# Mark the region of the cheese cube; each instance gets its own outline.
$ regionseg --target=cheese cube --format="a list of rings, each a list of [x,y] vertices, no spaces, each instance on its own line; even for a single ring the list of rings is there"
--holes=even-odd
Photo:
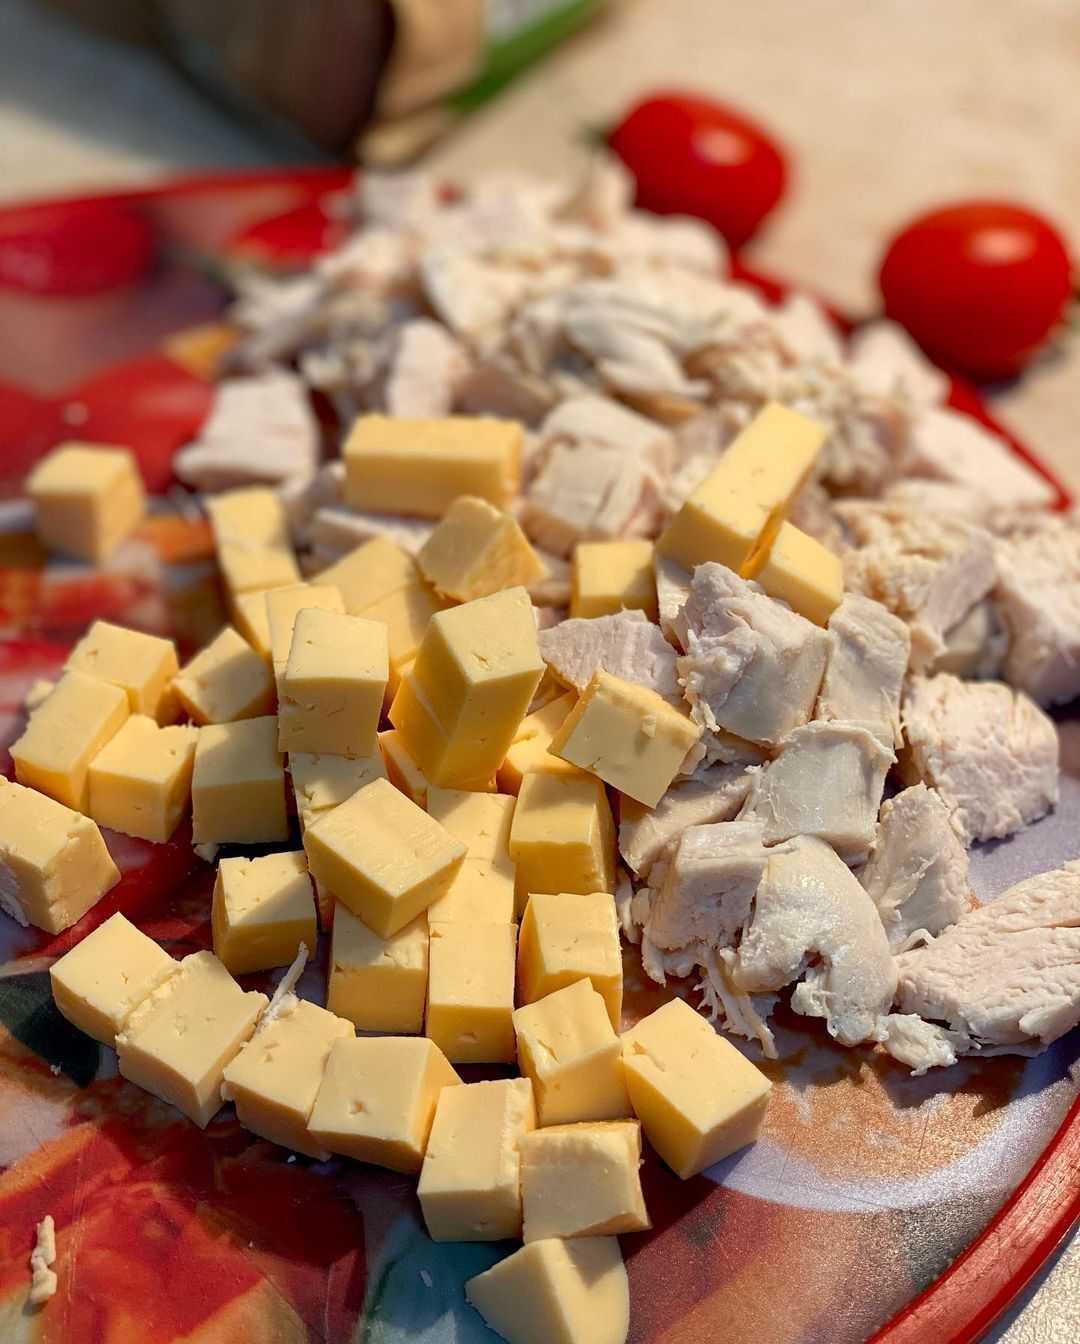
[[[234,857],[221,859],[214,886],[211,916],[214,952],[231,974],[240,975],[293,963],[303,942],[312,954],[316,941],[315,912],[312,889],[303,851],[271,854],[256,858]]]
[[[583,979],[534,1003],[517,1008],[513,1016],[521,1072],[532,1081],[540,1125],[549,1125],[591,1120],[621,1119],[631,1114],[624,1073],[621,1048],[602,997]]]
[[[465,855],[465,846],[385,780],[373,781],[308,827],[303,838],[312,874],[374,931],[387,939],[404,927],[447,890]]]
[[[252,1034],[268,999],[262,993],[244,992],[212,953],[203,951],[182,959],[178,969],[134,1009],[116,1039],[120,1074],[181,1111],[202,1129],[220,1109],[224,1069]]]
[[[198,729],[184,725],[159,727],[153,718],[134,713],[88,765],[89,813],[98,824],[119,832],[160,843],[166,843],[190,809],[192,780]]]
[[[550,751],[571,763],[594,774],[629,797],[653,808],[660,801],[701,735],[701,727],[650,689],[618,678],[599,667],[575,706],[552,739]]]
[[[297,584],[289,587],[271,589],[265,596],[269,628],[271,660],[279,692],[287,663],[297,616],[302,609],[310,608],[343,613],[344,607],[339,590],[329,585]]]
[[[33,924],[50,933],[59,933],[80,919],[119,879],[120,875],[95,822],[37,791],[0,777],[0,908],[22,925]]]
[[[341,593],[347,613],[355,615],[364,613],[368,607],[393,593],[418,585],[419,575],[415,559],[400,546],[387,538],[378,537],[360,545],[337,560],[317,576],[318,583],[336,587]]]
[[[509,923],[515,919],[515,866],[507,851],[515,799],[505,795],[442,789],[431,786],[428,791],[428,812],[469,848],[462,866],[446,894],[429,908],[429,918],[434,922],[468,924]]]
[[[428,992],[425,1022],[425,1034],[437,1043],[452,1063],[509,1063],[515,1059],[515,1038],[513,1025],[516,935],[516,926],[508,923],[474,925],[431,923],[430,928]]]
[[[229,595],[228,606],[232,619],[238,631],[266,664],[271,662],[269,619],[266,604],[266,593],[271,589]],[[295,584],[281,585],[289,587]]]
[[[233,602],[248,593],[261,593],[283,587],[292,586],[300,582],[301,576],[295,556],[291,549],[267,548],[242,544],[230,545],[218,549],[217,561],[228,596]]]
[[[74,647],[65,664],[65,671],[76,671],[122,688],[127,695],[131,712],[147,715],[163,724],[175,722],[178,712],[177,700],[172,684],[179,667],[174,641],[97,620]]]
[[[339,901],[334,912],[327,1000],[327,1007],[362,1030],[419,1035],[423,1028],[428,979],[429,935],[427,918],[422,914],[387,939],[379,936]]]
[[[333,1044],[309,1123],[309,1131],[316,1142],[333,1152],[410,1175],[420,1173],[436,1109],[442,1090],[459,1086],[462,1081],[436,1046],[425,1038],[384,1038],[341,1039]]]
[[[531,771],[542,770],[572,774],[580,773],[577,768],[549,753],[552,738],[577,701],[576,693],[570,692],[557,697],[525,717],[519,726],[514,740],[497,772],[498,787],[502,790],[515,795],[519,793],[524,776]]]
[[[658,619],[656,586],[653,568],[653,545],[647,540],[582,542],[574,548],[571,573],[570,617],[592,618],[617,613],[622,610],[643,610],[653,622]]]
[[[378,733],[378,744],[384,761],[387,777],[394,786],[418,806],[426,810],[430,785],[405,746],[402,736],[396,729],[388,729]]]
[[[627,1088],[635,1111],[656,1153],[684,1180],[759,1138],[771,1087],[766,1077],[698,1013],[681,999],[673,999],[645,1018],[622,1036]]]
[[[516,918],[515,865],[508,855],[491,859],[475,858],[467,854],[448,891],[428,908],[428,917],[433,922],[471,925],[482,924],[513,923]]]
[[[455,499],[416,557],[420,571],[438,593],[462,603],[519,585],[528,588],[548,577],[549,572],[530,544],[516,519],[481,498],[463,496]]]
[[[389,716],[424,775],[435,785],[465,788],[489,780],[502,762],[543,673],[532,607],[524,588],[514,588],[436,614],[431,618],[411,673],[403,678]]]
[[[641,1146],[640,1127],[635,1120],[555,1126],[536,1130],[522,1138],[521,1147],[523,1212],[523,1236],[526,1243],[553,1237],[605,1236],[647,1230],[651,1225],[645,1206],[640,1179]]]
[[[23,699],[23,709],[28,714],[40,706],[56,686],[56,682],[43,678],[37,678],[31,684]]]
[[[284,505],[276,492],[269,487],[253,486],[222,492],[204,500],[214,537],[218,563],[226,589],[234,601],[238,595],[299,583],[301,576],[292,548]]]
[[[417,1191],[428,1232],[434,1241],[486,1241],[521,1236],[520,1140],[536,1126],[531,1085],[527,1079],[506,1079],[446,1088],[440,1093]]]
[[[510,1344],[625,1344],[629,1332],[630,1306],[628,1281],[617,1237],[568,1239],[551,1239],[531,1242],[465,1284],[466,1296],[488,1325]]]
[[[383,623],[310,607],[297,613],[289,656],[281,684],[278,745],[281,750],[368,757],[377,747],[376,735],[389,673],[387,630]]]
[[[76,811],[87,812],[89,800],[88,772],[90,763],[119,730],[129,715],[128,697],[121,688],[77,672],[65,672],[52,692],[32,714],[24,731],[10,749],[18,782],[34,788]]]
[[[318,1160],[327,1160],[331,1153],[310,1136],[308,1122],[331,1050],[336,1041],[355,1038],[352,1025],[317,1005],[287,993],[275,1010],[264,1017],[255,1033],[223,1070],[222,1099],[234,1102],[240,1124],[254,1134]]]
[[[430,815],[467,846],[470,859],[494,859],[506,856],[515,805],[514,797],[491,793],[438,788],[433,786],[429,789],[427,809]]]
[[[407,587],[397,589],[384,595],[356,614],[371,620],[381,622],[386,626],[390,661],[393,668],[399,669],[416,655],[432,616],[441,608],[431,588],[418,579]]]
[[[843,599],[843,579],[841,558],[790,523],[784,521],[768,545],[760,545],[746,561],[741,572],[742,577],[753,579],[772,597],[787,603],[792,609],[820,626],[825,626],[833,612]]]
[[[342,449],[346,472],[343,496],[347,507],[378,513],[402,513],[439,519],[459,495],[475,495],[503,509],[509,506],[520,488],[522,435],[521,425],[509,421],[458,416],[435,419],[410,419],[371,414],[357,418]]]
[[[124,1026],[131,1012],[154,990],[179,969],[179,964],[154,941],[134,926],[121,913],[116,913],[91,932],[50,967],[50,982],[55,1003],[62,1015],[77,1028],[106,1045],[114,1046],[116,1033]]]
[[[277,722],[275,717],[260,717],[224,724],[205,726],[199,730],[192,787],[194,843],[268,843],[286,840],[289,833],[285,802],[283,757],[276,748]]]
[[[581,773],[571,775],[540,771],[527,773],[523,780],[512,824],[509,851],[516,864],[518,910],[523,913],[528,895],[538,892],[588,893],[602,891],[615,892],[615,836],[613,819],[601,780]]]
[[[608,893],[575,894],[535,893],[529,899],[521,924],[517,972],[519,1003],[529,1004],[585,978],[604,999],[613,1028],[620,1031],[623,984],[622,956],[614,897]]]
[[[47,550],[61,552],[98,565],[137,527],[145,511],[145,493],[135,456],[126,448],[74,443],[59,445],[38,462],[26,480],[26,491],[34,505],[36,535]]]
[[[231,626],[225,626],[215,638],[184,666],[172,683],[184,709],[197,724],[222,723],[268,715],[273,710],[274,685],[264,658]]]
[[[827,428],[778,403],[767,404],[727,449],[715,468],[683,505],[656,542],[656,554],[690,570],[703,561],[718,561],[738,573],[759,540],[769,540],[786,516],[798,492],[810,476],[827,436]]]
[[[386,778],[386,770],[381,753],[376,749],[373,754],[354,757],[315,753],[290,752],[288,760],[300,824],[302,831],[317,817],[337,806],[366,784],[377,778]]]

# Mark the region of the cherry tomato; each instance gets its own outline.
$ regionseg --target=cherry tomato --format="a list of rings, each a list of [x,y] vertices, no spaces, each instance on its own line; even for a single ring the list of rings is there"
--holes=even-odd
[[[89,201],[60,205],[42,205],[4,211],[0,219],[0,286],[38,295],[74,297],[96,295],[137,281],[149,270],[154,260],[155,238],[152,222],[134,205],[121,201]]]
[[[936,210],[916,219],[892,239],[880,267],[879,283],[887,315],[904,326],[930,357],[979,381],[993,381],[1016,375],[1060,320],[1073,288],[1070,259],[1060,234],[1043,218],[1022,208],[1005,203],[971,202]]]
[[[635,106],[609,134],[607,143],[629,168],[636,181],[638,206],[662,214],[678,213],[698,217],[711,223],[734,249],[748,241],[783,195],[788,170],[782,151],[762,128],[730,108],[705,97],[670,92],[654,94]]]

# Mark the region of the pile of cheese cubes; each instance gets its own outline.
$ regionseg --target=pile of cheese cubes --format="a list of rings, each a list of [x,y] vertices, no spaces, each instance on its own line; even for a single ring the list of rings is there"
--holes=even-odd
[[[15,877],[0,893],[8,912],[56,933],[82,916],[119,877],[97,825],[163,842],[189,812],[196,847],[289,844],[286,758],[303,847],[219,862],[212,902],[213,949],[176,961],[117,913],[52,966],[56,1005],[73,1024],[117,1050],[121,1073],[205,1127],[226,1099],[248,1130],[319,1160],[337,1154],[416,1175],[422,1214],[435,1240],[524,1239],[525,1247],[467,1285],[485,1320],[512,1341],[623,1341],[629,1297],[616,1235],[649,1227],[640,1184],[641,1129],[667,1165],[685,1179],[758,1136],[770,1087],[764,1077],[679,998],[622,1033],[622,961],[615,905],[615,832],[606,784],[639,809],[656,805],[698,741],[699,727],[655,693],[599,670],[579,698],[548,682],[528,591],[546,572],[509,509],[521,484],[519,426],[462,417],[419,423],[361,416],[345,445],[346,500],[370,510],[419,514],[440,520],[416,559],[383,538],[363,544],[308,581],[302,578],[279,497],[264,487],[230,491],[205,501],[232,623],[181,669],[172,642],[98,621],[74,648],[55,687],[45,689],[12,753],[18,783],[0,780],[0,858]],[[834,574],[807,566],[806,539],[779,516],[767,474],[736,500],[705,482],[661,537],[662,553],[689,565],[718,550],[799,605],[828,606]],[[30,483],[43,541],[96,561],[139,514],[114,479],[124,451],[66,446],[42,463]],[[654,604],[649,543],[582,545],[573,570],[575,615]],[[319,925],[332,936],[325,1009],[291,992]],[[300,958],[272,1003],[233,977],[288,964]],[[454,1065],[517,1063],[521,1076],[463,1084]],[[821,438],[793,447],[810,464]]]

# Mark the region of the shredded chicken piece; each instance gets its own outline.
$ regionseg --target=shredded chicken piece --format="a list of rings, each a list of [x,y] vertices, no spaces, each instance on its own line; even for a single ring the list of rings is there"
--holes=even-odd
[[[1004,678],[1043,705],[1064,704],[1080,695],[1080,522],[1054,518],[1045,520],[1035,529],[996,541],[997,583],[994,593],[1009,636],[1004,662]]]
[[[682,704],[682,694],[676,675],[676,654],[657,627],[640,611],[632,610],[602,617],[569,619],[539,634],[540,653],[558,680],[579,692],[583,691],[599,668],[614,676],[652,689],[672,704]]]
[[[877,321],[859,327],[852,335],[849,347],[848,369],[858,384],[865,389],[890,398],[895,398],[920,409],[937,405],[944,401],[949,391],[949,381],[945,374],[927,359],[902,326],[889,321]]]
[[[988,505],[1007,509],[1026,508],[1048,508],[1054,501],[1054,492],[1046,481],[1025,464],[1001,439],[968,416],[946,408],[925,410],[913,423],[909,449],[904,464],[905,471],[914,476],[925,476],[962,485],[985,499]]]
[[[620,807],[619,848],[624,861],[641,878],[648,879],[655,863],[673,848],[682,833],[691,826],[733,820],[745,801],[750,788],[750,775],[739,765],[714,765],[703,769],[671,786],[654,809],[623,797]]]
[[[50,1267],[56,1260],[55,1225],[52,1215],[46,1215],[43,1220],[36,1225],[36,1244],[30,1255],[31,1283],[28,1300],[31,1306],[41,1306],[56,1293],[58,1284],[57,1276]]]
[[[828,626],[833,642],[816,707],[816,717],[828,720],[857,721],[866,725],[882,742],[900,745],[900,701],[902,685],[910,654],[910,635],[904,623],[880,604],[859,594],[849,593],[829,619]]]

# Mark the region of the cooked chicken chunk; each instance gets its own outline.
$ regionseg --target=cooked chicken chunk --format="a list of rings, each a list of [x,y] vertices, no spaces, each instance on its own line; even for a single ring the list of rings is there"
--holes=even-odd
[[[894,322],[878,321],[859,327],[851,336],[848,369],[862,388],[889,397],[897,397],[916,407],[928,407],[942,402],[948,394],[949,386],[948,378],[930,362],[903,328]]]
[[[963,485],[984,498],[990,506],[1008,509],[1050,507],[1055,494],[1046,481],[1034,472],[997,436],[968,416],[947,408],[925,410],[914,422],[904,470],[912,475],[930,477]]]
[[[932,1067],[946,1067],[956,1063],[958,1055],[966,1053],[971,1042],[965,1035],[926,1021],[914,1014],[891,1013],[880,1020],[874,1037],[895,1059],[911,1068],[915,1077],[922,1076]]]
[[[1008,649],[1004,663],[1004,678],[1043,705],[1063,704],[1080,696],[1080,522],[1054,518],[1030,531],[999,540],[995,545],[998,575],[995,593],[1008,633]]]
[[[437,322],[421,318],[403,324],[397,331],[393,352],[384,381],[382,402],[386,413],[393,416],[422,418],[448,415],[454,406],[457,390],[468,369],[468,360],[463,347]]]
[[[945,633],[945,650],[926,669],[927,674],[946,671],[966,679],[999,679],[1007,644],[1007,638],[997,603],[988,597],[975,605],[965,618]]]
[[[951,813],[953,826],[964,843],[1007,836],[1049,811],[1058,800],[1058,737],[1053,723],[1026,695],[998,682],[964,682],[949,674],[912,678],[901,710],[906,747],[901,766],[910,783],[920,779],[938,791]]]
[[[585,688],[599,667],[614,676],[652,689],[673,704],[681,705],[683,700],[676,674],[676,654],[657,627],[640,611],[623,611],[613,615],[591,618],[573,618],[539,634],[541,655],[559,681],[580,692]]]
[[[488,415],[520,421],[529,426],[538,425],[552,408],[557,395],[554,389],[540,377],[522,368],[508,355],[496,355],[479,361],[465,373],[459,384],[457,402],[463,412],[473,415]]]
[[[435,525],[429,520],[403,515],[378,514],[356,511],[341,506],[317,509],[311,522],[309,533],[312,548],[326,560],[336,558],[366,541],[379,537],[385,537],[415,555],[429,538]]]
[[[692,776],[677,781],[672,785],[656,807],[651,809],[624,797],[620,805],[619,848],[624,861],[640,878],[649,878],[654,866],[678,840],[682,832],[693,826],[732,820],[745,802],[750,786],[750,777],[740,765],[717,765],[701,769]]]
[[[872,852],[859,878],[878,910],[893,953],[907,948],[918,935],[937,935],[975,904],[968,874],[968,855],[952,828],[949,811],[939,794],[920,783],[907,789],[883,804]]]
[[[654,565],[660,625],[665,635],[677,640],[676,623],[689,595],[691,586],[691,576],[689,572],[673,562],[655,555]]]
[[[902,684],[910,654],[910,636],[906,625],[879,603],[856,593],[849,593],[829,619],[828,628],[834,639],[817,703],[816,717],[827,720],[856,721],[870,728],[883,743],[899,744],[901,739],[899,709]]]
[[[770,313],[771,327],[791,362],[808,362],[815,361],[837,366],[843,363],[843,350],[836,326],[817,302],[805,294],[794,292],[787,297]]]

